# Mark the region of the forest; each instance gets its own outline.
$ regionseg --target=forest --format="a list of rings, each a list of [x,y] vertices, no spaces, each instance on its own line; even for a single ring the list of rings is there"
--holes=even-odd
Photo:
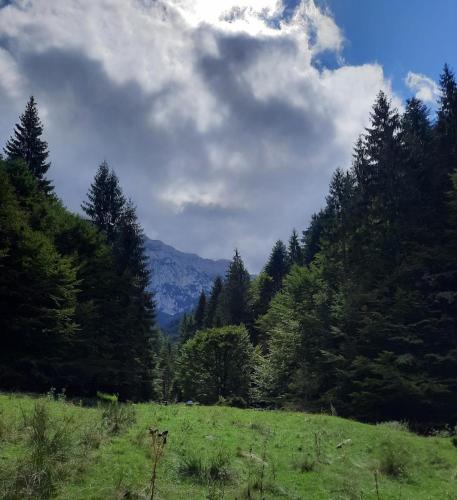
[[[457,84],[452,70],[445,64],[440,80],[440,99],[434,117],[423,102],[411,97],[401,111],[394,108],[387,95],[380,91],[372,108],[369,124],[354,145],[353,164],[334,171],[324,205],[302,232],[294,230],[287,244],[278,239],[261,273],[252,278],[237,249],[226,276],[217,278],[208,297],[202,292],[195,310],[182,318],[179,341],[173,344],[155,325],[154,298],[149,290],[151,279],[144,251],[144,234],[133,202],[124,195],[119,178],[106,162],[100,165],[81,205],[83,215],[72,214],[56,195],[49,174],[49,154],[36,101],[32,96],[6,144],[0,164],[0,328],[2,339],[0,354],[0,389],[44,393],[52,387],[72,397],[95,397],[98,392],[117,394],[122,401],[186,401],[243,407],[294,409],[343,416],[367,422],[405,421],[418,430],[457,425]]]

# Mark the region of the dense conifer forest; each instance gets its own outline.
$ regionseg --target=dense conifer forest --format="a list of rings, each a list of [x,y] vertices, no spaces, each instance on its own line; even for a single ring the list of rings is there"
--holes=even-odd
[[[440,81],[441,97],[435,117],[416,97],[407,101],[403,111],[394,108],[386,95],[380,91],[370,115],[370,124],[355,144],[352,165],[334,172],[324,206],[301,234],[294,230],[287,244],[277,241],[262,272],[252,279],[237,250],[226,275],[216,280],[208,298],[202,293],[195,311],[182,319],[179,344],[171,344],[154,325],[154,297],[147,291],[151,278],[144,252],[144,237],[133,202],[125,197],[118,178],[106,162],[100,165],[82,203],[83,217],[69,212],[55,194],[48,173],[48,153],[36,101],[32,97],[4,149],[0,167],[0,328],[2,339],[0,354],[0,384],[2,389],[44,392],[53,386],[75,396],[93,396],[99,391],[117,393],[122,400],[195,400],[205,403],[224,403],[236,406],[283,407],[329,412],[366,421],[406,420],[419,428],[457,424],[457,85],[452,71],[445,65]]]

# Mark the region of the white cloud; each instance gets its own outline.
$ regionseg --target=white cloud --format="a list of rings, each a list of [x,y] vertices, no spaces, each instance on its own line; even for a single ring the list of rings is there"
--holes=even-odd
[[[147,233],[178,247],[212,257],[229,257],[237,245],[253,272],[258,271],[277,237],[287,238],[292,227],[305,228],[311,213],[322,205],[333,168],[350,165],[353,142],[367,123],[369,111],[379,89],[392,93],[379,65],[345,66],[320,71],[313,61],[323,50],[339,55],[345,40],[331,15],[317,7],[313,0],[303,0],[291,17],[285,17],[283,4],[275,0],[59,0],[16,0],[0,10],[0,39],[5,42],[0,51],[0,69],[6,68],[0,122],[0,133],[5,140],[10,131],[19,98],[23,104],[30,93],[36,94],[41,110],[46,110],[46,130],[53,163],[51,173],[59,193],[70,207],[77,210],[98,163],[106,158],[116,170],[128,194],[134,198]]]
[[[428,103],[436,103],[439,97],[439,90],[438,86],[435,81],[428,77],[422,74],[412,72],[408,72],[405,81],[406,85],[414,92],[416,97],[421,100]]]
[[[23,90],[23,80],[15,61],[8,51],[0,47],[0,85],[10,98],[18,98],[21,94]]]

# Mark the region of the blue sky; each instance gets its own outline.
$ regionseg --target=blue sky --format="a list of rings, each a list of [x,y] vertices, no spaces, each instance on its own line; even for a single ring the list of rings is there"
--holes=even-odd
[[[437,81],[445,61],[455,70],[457,69],[457,0],[317,0],[319,5],[329,8],[337,24],[342,30],[346,40],[343,53],[346,64],[357,65],[366,63],[377,62],[383,66],[386,78],[391,79],[394,90],[404,97],[410,96],[410,92],[404,84],[404,79],[408,71],[424,74]]]

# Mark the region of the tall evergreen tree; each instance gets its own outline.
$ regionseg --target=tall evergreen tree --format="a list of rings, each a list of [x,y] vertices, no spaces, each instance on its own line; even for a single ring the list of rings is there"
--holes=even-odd
[[[325,213],[323,209],[319,212],[312,215],[310,224],[308,228],[303,231],[302,241],[303,245],[303,261],[305,265],[309,265],[312,261],[320,249],[320,239],[324,223],[325,217]]]
[[[289,240],[288,249],[288,260],[291,265],[295,264],[296,265],[303,265],[303,254],[302,249],[300,245],[298,234],[294,228]]]
[[[206,312],[206,296],[203,290],[202,289],[199,299],[194,315],[195,325],[197,331],[202,329],[204,325],[204,323]]]
[[[109,243],[113,244],[116,237],[116,231],[122,217],[126,202],[124,197],[117,177],[113,170],[110,170],[109,166],[105,160],[99,167],[93,181],[87,194],[88,201],[83,202],[82,209],[89,217],[92,222],[105,234]]]
[[[62,256],[54,244],[55,226],[49,232],[47,219],[54,213],[59,213],[62,209],[54,199],[44,196],[30,170],[21,162],[6,164],[0,161],[0,330],[2,334],[2,347],[0,351],[0,383],[2,387],[29,390],[44,390],[53,384],[58,383],[67,346],[77,331],[75,320],[75,311],[78,289],[74,256]]]
[[[45,176],[51,164],[47,161],[49,154],[46,143],[41,137],[43,133],[43,129],[41,121],[38,114],[37,103],[32,95],[27,104],[24,112],[20,117],[20,122],[16,124],[13,136],[7,142],[4,151],[7,159],[12,160],[22,159],[30,171],[37,180],[41,190],[46,193],[50,193],[53,189],[50,181]]]
[[[250,277],[239,254],[238,250],[235,250],[235,254],[229,266],[226,277],[223,289],[222,304],[221,302],[223,324],[228,325],[250,324],[252,320],[250,301]]]
[[[215,280],[212,287],[209,299],[207,303],[206,311],[205,324],[206,328],[218,327],[222,326],[222,323],[220,315],[221,311],[221,295],[223,288],[223,283],[221,277],[217,276]]]
[[[268,261],[265,267],[265,272],[272,278],[273,282],[273,293],[277,292],[281,289],[284,276],[286,275],[289,268],[289,262],[288,255],[286,247],[282,241],[278,240],[275,244],[273,248]]]
[[[121,393],[126,397],[133,397],[137,399],[145,399],[153,397],[155,371],[159,346],[158,341],[158,333],[154,326],[155,320],[155,307],[152,295],[148,290],[150,275],[144,244],[145,238],[141,227],[138,222],[135,208],[129,200],[121,216],[114,251],[121,280],[121,287],[118,291],[120,300],[120,305],[124,310],[124,319],[117,343],[116,357],[119,361],[120,370],[118,382]]]

